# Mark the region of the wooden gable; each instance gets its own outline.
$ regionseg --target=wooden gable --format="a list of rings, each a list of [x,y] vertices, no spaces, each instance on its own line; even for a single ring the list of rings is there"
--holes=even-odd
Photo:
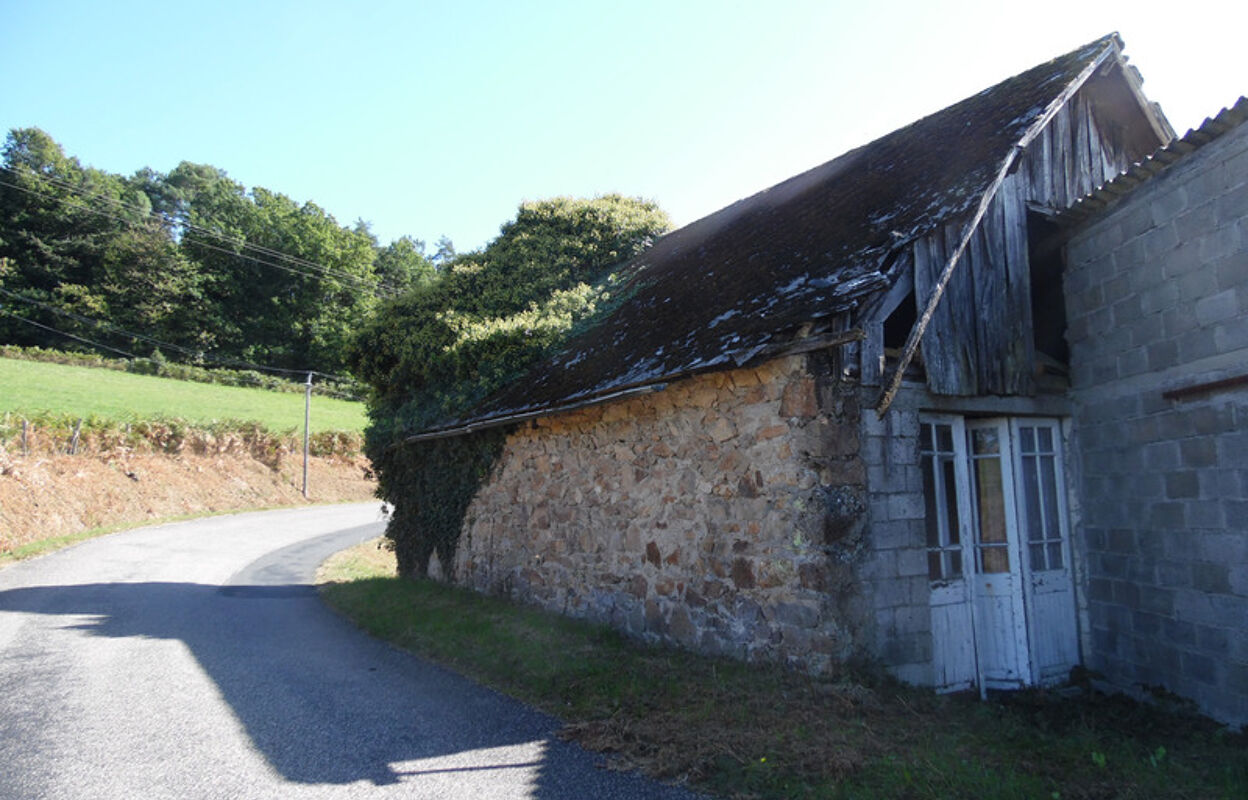
[[[1056,281],[1056,274],[1033,274],[1028,232],[1036,217],[1049,216],[1071,205],[1173,138],[1167,123],[1139,97],[1133,72],[1120,59],[1112,59],[1066,100],[1013,163],[967,243],[922,336],[921,350],[928,388],[941,395],[1030,395],[1036,393],[1037,355],[1034,345],[1033,293],[1039,281]],[[962,243],[968,222],[964,219],[946,223],[912,244],[913,288],[920,303],[933,295],[941,274]],[[1060,314],[1059,308],[1038,308],[1036,314]]]

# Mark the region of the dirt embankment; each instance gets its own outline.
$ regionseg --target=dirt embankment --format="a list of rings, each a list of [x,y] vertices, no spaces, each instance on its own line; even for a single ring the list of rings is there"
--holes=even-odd
[[[309,466],[309,500],[301,496],[302,463],[300,458],[269,459],[267,464],[245,453],[179,454],[145,453],[70,455],[32,453],[24,456],[0,449],[0,552],[42,538],[75,533],[89,528],[189,514],[275,506],[371,500],[376,486],[369,471],[369,462],[362,457],[336,456],[312,459]]]

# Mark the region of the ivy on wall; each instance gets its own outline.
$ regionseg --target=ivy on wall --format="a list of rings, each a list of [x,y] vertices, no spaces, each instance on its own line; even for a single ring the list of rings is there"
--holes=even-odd
[[[605,317],[621,301],[619,276],[612,270],[641,252],[671,226],[665,213],[651,202],[611,195],[587,200],[560,198],[521,205],[516,219],[503,226],[498,237],[483,250],[459,256],[432,281],[383,306],[355,337],[349,356],[355,376],[370,385],[370,425],[366,433],[366,449],[379,476],[379,495],[395,508],[386,535],[393,541],[402,575],[425,574],[433,552],[449,570],[468,506],[501,454],[507,430],[498,428],[445,439],[405,442],[410,434],[464,417],[473,407],[559,348],[575,332]]]

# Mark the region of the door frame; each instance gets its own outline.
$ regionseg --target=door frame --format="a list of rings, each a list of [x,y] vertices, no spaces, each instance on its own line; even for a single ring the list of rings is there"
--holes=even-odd
[[[920,414],[920,465],[923,471],[933,639],[933,678],[938,691],[956,691],[977,685],[982,696],[988,689],[1009,689],[1060,681],[1066,668],[1079,662],[1081,655],[1069,499],[1065,473],[1063,425],[1058,418],[1005,416],[971,417],[945,413]],[[1034,475],[1043,482],[1042,468],[1051,470],[1047,477],[1055,487],[1055,507],[1039,514],[1043,524],[1057,521],[1061,574],[1049,575],[1051,581],[1064,584],[1050,593],[1044,624],[1060,626],[1041,642],[1036,582],[1046,571],[1033,569],[1030,545],[1052,545],[1052,540],[1034,538],[1035,512],[1024,495]],[[1008,560],[1008,572],[984,573],[977,460],[995,459],[1000,466],[1000,507],[991,509],[1005,529],[1005,542],[987,545],[1002,548]],[[939,570],[948,571],[947,541],[933,541],[957,519],[962,569],[954,581]],[[975,430],[996,430],[998,453],[974,454],[972,439]],[[986,576],[1008,575],[1006,593],[997,594],[998,605],[981,607],[993,589]],[[949,476],[948,459],[952,458],[956,501],[951,509],[942,478]],[[1049,431],[1048,449],[1042,453],[1036,449],[1040,430]],[[952,447],[942,441],[935,428],[945,426],[952,435]],[[1061,664],[1040,664],[1041,653],[1056,653]],[[961,624],[971,628],[959,641],[953,630]],[[965,663],[967,645],[972,651],[973,670]],[[1024,472],[1024,458],[1037,456],[1030,465],[1031,473]],[[984,663],[996,653],[996,663]],[[1028,434],[1032,444],[1023,447]],[[965,602],[964,611],[954,607]]]

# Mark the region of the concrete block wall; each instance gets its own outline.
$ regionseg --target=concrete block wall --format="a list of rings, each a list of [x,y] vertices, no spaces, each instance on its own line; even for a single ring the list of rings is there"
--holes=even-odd
[[[903,681],[919,685],[930,685],[933,680],[932,666],[933,650],[930,605],[930,585],[925,537],[925,512],[919,442],[920,424],[915,398],[912,392],[902,392],[882,420],[870,407],[875,396],[868,391],[863,394],[862,431],[862,459],[867,472],[868,542],[860,574],[863,584],[863,600],[873,621],[871,649],[875,658]]]
[[[1161,689],[1193,700],[1205,713],[1238,726],[1248,722],[1248,384],[1231,385],[1167,400],[1161,393],[1248,374],[1248,125],[1242,125],[1139,188],[1125,200],[1081,229],[1070,242],[1065,286],[1071,350],[1072,394],[1088,574],[1089,665],[1120,685],[1137,690]]]

